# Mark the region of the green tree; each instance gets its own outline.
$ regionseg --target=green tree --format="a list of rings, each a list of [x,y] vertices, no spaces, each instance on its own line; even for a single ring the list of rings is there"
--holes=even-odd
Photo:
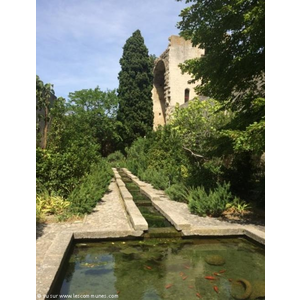
[[[36,167],[37,189],[42,187],[50,193],[54,193],[66,197],[79,183],[82,177],[89,172],[92,164],[98,162],[100,157],[99,152],[100,146],[96,137],[96,130],[89,118],[83,114],[77,113],[75,105],[67,104],[64,98],[59,97],[50,103],[47,97],[47,89],[52,88],[51,94],[54,93],[52,84],[44,85],[41,80],[37,76],[37,105],[41,115],[42,121],[47,117],[49,125],[51,117],[51,129],[46,131],[48,132],[46,138],[47,144],[37,145],[36,160]]]
[[[68,108],[63,98],[58,98],[54,106],[50,108],[51,116],[51,130],[49,131],[47,149],[42,149],[37,146],[36,159],[36,169],[37,187],[43,187],[51,194],[57,194],[66,198],[80,182],[81,178],[90,171],[91,164],[98,162],[100,157],[99,152],[100,146],[95,137],[95,129],[80,116],[74,113],[68,113]]]
[[[186,61],[182,66],[183,72],[188,72],[194,76],[194,80],[202,79],[202,85],[198,86],[198,90],[205,95],[220,100],[226,100],[230,97],[235,97],[241,93],[248,92],[255,92],[257,96],[264,96],[265,44],[265,0],[186,0],[186,3],[192,3],[191,6],[183,10],[180,15],[182,19],[176,26],[181,30],[180,35],[187,39],[191,39],[193,46],[198,46],[205,49],[205,56],[199,58]]]
[[[182,19],[178,24],[182,36],[191,40],[194,46],[205,48],[205,56],[187,61],[181,65],[183,72],[188,72],[194,76],[194,80],[202,79],[202,84],[197,87],[200,93],[226,103],[223,108],[229,108],[237,113],[231,123],[227,125],[226,135],[230,138],[235,152],[255,150],[256,155],[262,155],[264,151],[264,137],[265,113],[264,109],[265,85],[265,4],[264,0],[186,0],[186,3],[194,3],[181,12]]]
[[[144,40],[139,29],[133,33],[133,34],[126,42],[123,48],[123,55],[120,60],[121,70],[119,73],[119,86],[118,90],[119,104],[117,119],[123,124],[119,129],[122,140],[122,147],[123,149],[131,144],[136,138],[145,136],[148,133],[152,131],[153,125],[153,106],[151,93],[153,78],[152,72],[153,62],[149,57],[148,50],[144,43]]]
[[[158,57],[154,54],[150,54],[149,56],[151,63],[152,71],[154,67],[154,63],[157,58]]]
[[[170,124],[172,130],[178,134],[182,143],[182,147],[185,152],[189,156],[188,173],[192,174],[189,179],[189,184],[194,186],[203,185],[207,188],[215,187],[217,182],[222,182],[223,169],[224,163],[223,159],[228,150],[224,148],[224,137],[222,136],[221,129],[232,120],[233,114],[230,110],[225,111],[221,110],[222,104],[212,99],[201,101],[190,101],[188,106],[184,108],[176,107],[171,119]]]
[[[265,143],[265,43],[265,0],[185,0],[192,5],[181,12],[182,19],[177,25],[181,31],[179,35],[191,40],[193,45],[206,49],[203,57],[189,60],[181,65],[182,72],[187,72],[193,76],[193,81],[201,80],[201,85],[197,85],[198,92],[223,102],[223,110],[231,110],[234,114],[233,119],[220,130],[221,137],[212,142],[220,145],[223,150],[222,159],[227,168],[227,180],[231,181],[232,188],[243,196],[248,197],[250,191],[259,191],[257,199],[262,203],[264,192],[264,169],[263,158]]]
[[[229,111],[223,111],[219,109],[223,106],[219,102],[212,99],[207,99],[209,100],[197,101],[198,100],[190,101],[188,106],[184,108],[181,108],[177,105],[170,121],[170,125],[172,126],[172,130],[176,131],[183,143],[183,149],[190,153],[192,156],[204,159],[208,159],[218,146],[211,142],[220,136],[220,128],[221,128],[228,124],[232,117],[232,113]]]
[[[94,89],[85,89],[78,91],[69,94],[70,102],[68,109],[80,119],[83,124],[88,124],[92,129],[94,135],[100,146],[101,155],[106,156],[114,151],[116,143],[119,141],[119,136],[117,132],[117,126],[121,124],[116,120],[118,104],[118,98],[115,90],[101,91],[98,86]]]
[[[36,99],[37,121],[37,136],[40,141],[40,145],[42,149],[46,149],[47,145],[48,134],[51,118],[50,108],[55,97],[54,94],[53,85],[49,83],[45,84],[43,82],[36,74]]]

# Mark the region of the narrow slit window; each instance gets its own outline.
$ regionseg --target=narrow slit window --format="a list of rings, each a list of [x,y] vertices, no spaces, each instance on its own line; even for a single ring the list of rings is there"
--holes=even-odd
[[[189,96],[190,90],[189,89],[185,89],[184,95],[184,99],[185,103],[189,101]]]

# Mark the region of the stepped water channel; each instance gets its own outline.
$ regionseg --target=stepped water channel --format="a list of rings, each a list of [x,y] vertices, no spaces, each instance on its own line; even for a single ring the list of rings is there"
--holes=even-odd
[[[181,232],[177,231],[171,223],[153,206],[151,201],[146,195],[142,193],[138,185],[133,182],[132,179],[127,176],[125,172],[120,169],[117,170],[119,174],[126,187],[132,196],[133,200],[148,224],[148,232],[144,233],[144,238],[157,237],[181,237]]]

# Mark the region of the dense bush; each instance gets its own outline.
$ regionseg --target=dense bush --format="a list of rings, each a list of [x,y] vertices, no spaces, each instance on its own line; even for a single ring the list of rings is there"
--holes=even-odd
[[[188,189],[182,184],[181,183],[177,183],[172,185],[165,190],[166,194],[171,198],[169,199],[180,202],[187,202]]]
[[[78,184],[80,180],[85,174],[89,173],[91,164],[96,163],[100,158],[97,152],[97,148],[91,145],[90,149],[81,148],[74,145],[65,151],[57,152],[51,149],[46,149],[36,148],[36,172],[37,184],[43,186],[51,194],[56,194],[61,196],[67,198],[68,196]]]
[[[188,176],[188,170],[186,166],[188,165],[188,159],[185,152],[183,150],[181,140],[177,134],[170,129],[169,125],[164,127],[160,127],[154,132],[148,135],[147,138],[141,138],[136,140],[129,149],[126,149],[127,155],[127,165],[129,170],[141,178],[162,189],[164,189],[175,183],[183,182]]]
[[[112,167],[117,168],[125,168],[127,166],[126,162],[126,158],[122,152],[120,151],[115,151],[107,156],[107,160],[110,164]]]
[[[169,177],[162,171],[164,170],[157,170],[153,168],[147,168],[144,172],[140,173],[140,176],[141,180],[151,183],[154,188],[159,189],[165,190],[170,184]]]
[[[102,159],[96,164],[92,166],[91,171],[88,175],[83,178],[81,182],[73,191],[68,198],[71,203],[70,209],[74,213],[84,214],[85,213],[90,213],[96,205],[98,201],[100,201],[107,189],[109,183],[113,175],[112,169],[106,160]]]
[[[204,187],[202,186],[195,188],[190,189],[187,198],[189,207],[192,213],[198,214],[202,216],[210,215],[211,216],[220,216],[222,212],[226,209],[226,205],[232,200],[232,195],[230,191],[230,184],[228,183],[222,184],[224,185],[218,184],[214,190],[210,190],[209,193],[206,192]]]
[[[150,146],[149,139],[138,138],[138,139],[134,141],[134,142],[130,148],[126,148],[127,156],[127,166],[130,171],[140,177],[141,173],[142,173],[146,170],[148,165],[147,152]]]

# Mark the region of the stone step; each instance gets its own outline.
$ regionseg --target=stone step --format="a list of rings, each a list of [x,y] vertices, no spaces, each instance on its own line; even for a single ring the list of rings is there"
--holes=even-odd
[[[163,201],[153,201],[152,203],[155,208],[171,223],[172,223],[177,230],[188,230],[191,228],[191,224],[177,212],[170,208],[167,202]]]
[[[145,219],[142,215],[140,211],[137,207],[133,200],[126,200],[128,201],[124,201],[126,210],[128,214],[133,227],[136,230],[140,230],[147,231],[148,229],[148,224]]]

